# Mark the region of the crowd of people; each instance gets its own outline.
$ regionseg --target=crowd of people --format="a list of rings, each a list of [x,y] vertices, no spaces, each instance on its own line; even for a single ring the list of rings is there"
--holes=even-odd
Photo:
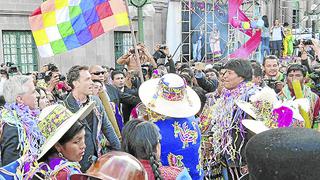
[[[288,138],[295,145],[285,151],[293,157],[298,156],[299,152],[293,149],[299,148],[314,152],[319,149],[319,134],[309,129],[318,130],[320,102],[319,96],[320,88],[320,65],[318,57],[320,53],[320,46],[317,40],[312,39],[311,43],[305,40],[300,41],[297,57],[292,55],[291,40],[283,42],[282,28],[276,20],[272,29],[272,56],[269,47],[269,26],[266,22],[262,34],[262,54],[266,53],[262,60],[240,59],[230,59],[227,63],[217,62],[212,64],[174,61],[166,45],[158,45],[152,55],[142,43],[137,45],[138,59],[133,48],[118,59],[117,63],[124,67],[120,70],[100,65],[78,65],[71,67],[64,77],[56,65],[51,63],[43,66],[40,71],[24,75],[19,75],[9,67],[2,65],[0,87],[1,102],[0,123],[0,153],[1,158],[0,179],[78,179],[82,178],[115,179],[244,179],[264,179],[275,171],[279,172],[272,175],[275,179],[299,179],[298,170],[289,176],[279,165],[274,171],[272,165],[266,166],[260,161],[268,161],[268,158],[257,158],[254,153],[262,154],[264,146],[268,147],[268,140],[285,137],[289,134],[299,132],[293,128],[303,129],[300,139]],[[268,152],[272,158],[274,152],[284,151],[280,145]],[[309,138],[313,138],[312,148],[302,142]],[[291,30],[284,30],[285,39],[289,38]],[[300,164],[291,159],[292,163],[287,165],[294,167]],[[291,56],[293,58],[284,60],[282,56]],[[262,132],[271,128],[274,133]],[[278,164],[275,156],[271,163]],[[252,123],[260,122],[261,127]],[[262,19],[267,22],[267,16]],[[285,160],[286,154],[282,153]]]

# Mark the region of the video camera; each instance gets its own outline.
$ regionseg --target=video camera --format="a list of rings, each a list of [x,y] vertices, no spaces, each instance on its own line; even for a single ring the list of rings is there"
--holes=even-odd
[[[160,45],[159,50],[163,50],[167,48],[167,46],[165,45]]]
[[[302,43],[302,44],[306,46],[309,45],[313,45],[313,43],[311,39],[298,39],[300,40],[295,40],[293,44],[294,47],[298,47],[300,43],[301,41]]]
[[[45,81],[45,82],[49,82],[50,81],[52,76],[52,72],[50,71],[46,71],[48,72],[38,73],[37,76],[37,80],[42,79],[46,80]],[[65,81],[66,79],[67,78],[63,75],[59,74],[59,81]]]
[[[18,69],[15,65],[15,64],[11,62],[7,62],[6,65],[8,68],[7,73],[8,71],[9,76],[10,75],[17,73],[18,73]]]
[[[281,81],[274,79],[270,78],[272,79],[264,79],[265,82],[267,86],[268,86],[272,89],[277,93],[278,93],[282,90],[278,88],[278,84],[282,82]]]
[[[46,81],[44,82],[49,82],[51,80],[53,72],[59,72],[59,71],[58,67],[54,64],[52,63],[50,63],[46,65],[43,67],[47,67],[46,70],[47,70],[46,72],[38,73],[37,75],[37,79],[43,79]],[[59,75],[59,81],[65,81],[66,77],[60,74]]]
[[[168,47],[165,45],[160,45],[159,50],[155,51],[153,55],[153,58],[157,61],[159,59],[166,58],[166,56],[164,52],[162,50],[166,49]]]

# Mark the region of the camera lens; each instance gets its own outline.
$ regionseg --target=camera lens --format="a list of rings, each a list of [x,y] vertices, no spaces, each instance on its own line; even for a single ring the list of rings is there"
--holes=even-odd
[[[61,81],[65,81],[66,79],[66,77],[60,74],[59,77],[60,82]]]

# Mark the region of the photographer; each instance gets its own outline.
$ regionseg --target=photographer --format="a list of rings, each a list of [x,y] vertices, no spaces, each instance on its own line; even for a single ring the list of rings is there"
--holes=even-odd
[[[213,92],[217,89],[218,85],[218,73],[212,68],[206,69],[205,71],[205,65],[204,63],[196,62],[195,65],[195,77],[199,86],[209,93],[209,92]]]
[[[2,63],[4,64],[1,64],[1,69],[5,71],[6,71],[7,75],[7,79],[8,78],[15,75],[21,75],[21,73],[18,69],[18,68],[15,64],[11,62],[7,62],[6,64]]]
[[[152,74],[154,69],[152,65],[150,64],[142,64],[141,66],[143,77],[145,81],[150,79],[152,78]],[[133,74],[137,74],[136,72]]]
[[[37,74],[38,86],[45,88],[47,93],[50,94],[52,94],[55,98],[56,101],[60,100],[64,100],[66,96],[70,90],[70,88],[65,81],[66,80],[65,76],[61,75],[59,70],[57,66],[51,63],[48,64],[43,66],[40,73]],[[41,85],[41,81],[44,82],[44,85]],[[40,79],[40,83],[39,81]]]
[[[163,66],[167,67],[166,66],[170,67],[167,70],[167,72],[172,73],[176,73],[175,63],[174,62],[171,55],[170,54],[169,49],[166,45],[162,45],[158,44],[155,49],[155,53],[153,55],[154,60],[157,62],[158,67],[159,71],[164,71],[163,67],[162,66],[159,70],[159,66],[163,65]],[[168,62],[166,64],[166,58]]]
[[[118,64],[123,65],[127,65],[128,71],[133,71],[131,70],[138,71],[139,71],[139,68],[137,64],[137,59],[135,56],[135,49],[133,48],[131,48],[127,53],[120,57],[117,61]],[[139,55],[140,60],[140,64],[144,64],[149,63],[155,68],[157,67],[157,65],[153,58],[148,51],[146,47],[142,43],[138,43],[137,48]]]
[[[314,57],[316,57],[317,47],[319,47],[315,44],[313,44],[317,42],[315,40],[309,39],[305,40],[301,39],[302,40],[298,40],[296,44],[298,44],[298,53],[297,62],[302,64],[303,65],[307,67],[309,73],[313,72],[312,71],[312,66],[317,58]]]

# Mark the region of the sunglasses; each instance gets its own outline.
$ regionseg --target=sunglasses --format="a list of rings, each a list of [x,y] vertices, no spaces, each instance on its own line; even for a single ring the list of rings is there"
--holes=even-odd
[[[99,72],[90,73],[93,74],[98,76],[99,75],[104,75],[106,73],[103,71]]]

